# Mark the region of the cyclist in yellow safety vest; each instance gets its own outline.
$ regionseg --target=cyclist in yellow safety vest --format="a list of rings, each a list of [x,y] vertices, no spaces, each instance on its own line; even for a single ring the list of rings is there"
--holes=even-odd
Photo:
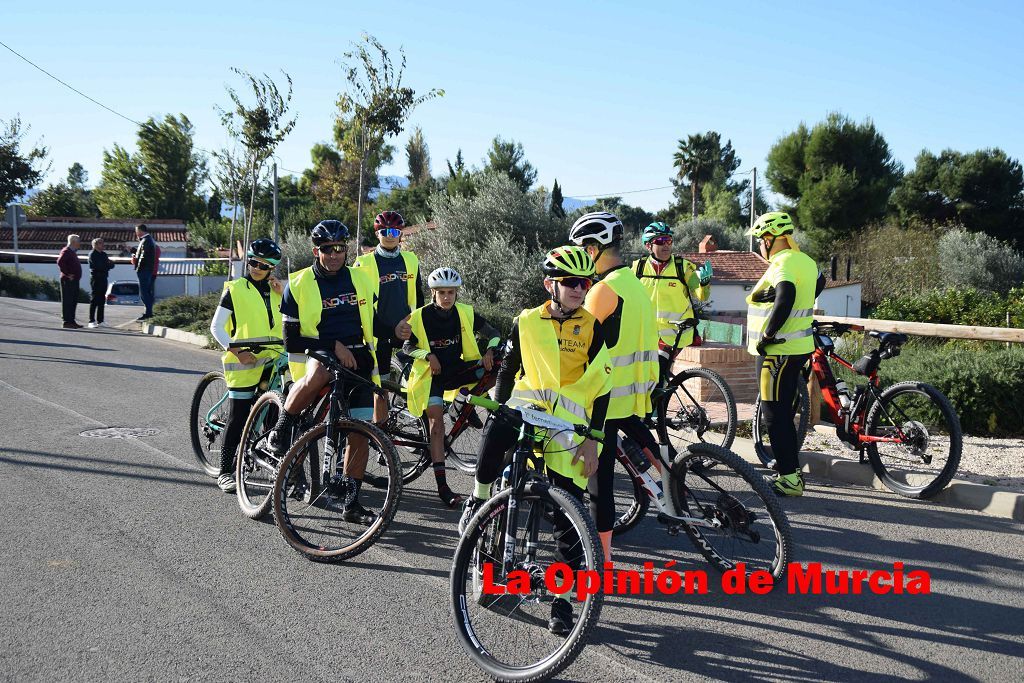
[[[224,350],[222,364],[228,391],[227,421],[224,430],[218,486],[225,492],[235,492],[235,456],[242,430],[264,374],[269,372],[274,359],[283,349],[263,349],[254,353],[244,347],[253,344],[282,344],[282,320],[280,310],[284,285],[271,274],[282,258],[282,249],[272,240],[264,238],[253,241],[247,252],[248,261],[245,276],[225,283],[221,299],[210,326],[211,334]]]
[[[312,266],[291,274],[282,301],[283,330],[291,375],[296,381],[290,389],[277,424],[269,436],[270,448],[282,455],[288,448],[293,425],[298,414],[311,404],[330,380],[330,373],[319,361],[306,355],[306,350],[326,351],[334,354],[340,364],[369,382],[379,385],[374,340],[392,332],[383,329],[375,312],[377,289],[377,282],[368,277],[366,268],[346,267],[349,232],[344,224],[336,220],[323,220],[312,229],[311,238],[315,260]],[[347,492],[343,505],[343,518],[350,523],[372,525],[377,515],[362,506],[358,498],[366,473],[368,446],[364,437],[350,434],[344,455],[343,482]],[[368,384],[352,382],[349,397],[349,414],[353,419],[372,420],[372,390]],[[402,333],[396,328],[394,334],[402,339]]]
[[[456,301],[459,289],[464,282],[458,272],[448,267],[440,267],[429,274],[428,282],[432,298],[431,303],[414,310],[409,317],[411,336],[405,343],[404,351],[414,359],[407,386],[407,406],[410,413],[418,418],[426,411],[429,422],[431,458],[439,497],[449,508],[461,504],[464,498],[454,493],[445,479],[445,437],[444,402],[453,400],[458,389],[476,384],[484,372],[493,369],[494,349],[500,342],[499,332],[470,306]],[[476,341],[477,335],[488,341],[482,356]],[[470,411],[470,423],[477,428],[483,427],[475,413]]]
[[[759,390],[762,413],[778,475],[772,484],[776,494],[782,496],[801,496],[805,487],[799,468],[796,428],[794,424],[796,399],[802,369],[814,349],[812,325],[815,300],[824,286],[824,280],[812,258],[801,252],[793,237],[794,224],[786,212],[770,212],[760,216],[747,234],[758,239],[761,255],[768,260],[768,268],[746,299],[748,306],[747,324],[748,352],[758,357]]]
[[[353,265],[358,268],[366,268],[371,279],[378,281],[377,313],[384,328],[391,331],[414,310],[425,304],[421,284],[418,257],[412,252],[401,248],[401,240],[405,222],[403,216],[395,211],[383,211],[374,218],[374,230],[379,241],[375,250],[357,257]],[[376,356],[378,373],[383,377],[390,373],[393,352],[402,342],[390,334],[376,340]],[[387,419],[388,403],[387,395],[374,395],[374,422],[382,425]]]
[[[642,231],[642,243],[650,254],[633,262],[633,270],[648,292],[656,312],[659,338],[659,355],[660,377],[668,375],[669,365],[677,334],[675,323],[695,317],[692,300],[707,301],[710,297],[710,284],[712,273],[710,258],[698,269],[696,265],[680,256],[672,257],[673,231],[664,222],[653,222]],[[690,329],[683,332],[679,339],[679,349],[688,346],[693,343],[694,331]]]
[[[651,393],[658,379],[658,331],[654,309],[647,291],[622,258],[620,250],[624,227],[615,215],[604,212],[592,212],[581,216],[570,229],[569,241],[584,248],[594,261],[599,281],[588,291],[584,307],[601,323],[611,359],[612,375],[607,425],[597,473],[589,483],[592,511],[607,560],[611,560],[611,538],[615,519],[614,498],[614,468],[618,431],[625,431],[632,438],[638,438],[641,447],[646,448],[651,456],[657,451],[657,443],[641,421],[651,412]]]
[[[599,430],[604,426],[611,385],[612,369],[600,322],[581,306],[595,274],[593,260],[580,247],[566,246],[548,252],[542,264],[545,288],[552,298],[537,308],[524,310],[515,318],[495,388],[495,399],[511,407],[524,406],[538,407],[554,416]],[[598,467],[597,443],[589,439],[584,440],[572,432],[562,432],[545,441],[544,460],[548,475],[554,484],[582,500],[585,486]],[[519,432],[501,418],[492,415],[484,427],[473,492],[467,501],[459,527],[460,535],[482,502],[489,497],[491,485],[509,463]],[[581,544],[569,535],[572,527],[563,516],[556,515],[554,527],[566,530],[556,545],[556,557],[575,570],[581,565]],[[571,630],[573,623],[572,607],[568,600],[557,598],[552,603],[548,630],[562,637]]]

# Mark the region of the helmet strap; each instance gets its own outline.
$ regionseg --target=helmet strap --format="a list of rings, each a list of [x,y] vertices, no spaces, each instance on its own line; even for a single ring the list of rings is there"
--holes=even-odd
[[[578,307],[568,311],[563,305],[559,295],[561,287],[560,283],[556,280],[552,280],[553,285],[551,294],[552,308],[556,310],[560,316],[557,317],[567,318],[572,316],[580,308]]]

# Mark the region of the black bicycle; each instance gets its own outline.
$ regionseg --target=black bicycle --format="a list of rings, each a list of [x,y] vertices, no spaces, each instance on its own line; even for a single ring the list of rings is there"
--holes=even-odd
[[[278,528],[288,545],[308,559],[323,562],[336,562],[348,559],[368,549],[390,525],[398,506],[402,488],[401,468],[396,450],[388,436],[372,423],[348,417],[348,390],[353,383],[371,384],[376,392],[380,390],[367,380],[344,368],[334,355],[325,351],[308,351],[307,355],[319,361],[331,374],[325,420],[298,437],[282,460],[275,479],[273,491],[273,508]],[[344,507],[356,492],[356,479],[368,484],[359,489],[359,503],[373,515],[371,519],[351,520]]]
[[[553,676],[571,664],[581,651],[599,617],[603,597],[598,592],[574,603],[575,623],[565,636],[552,635],[546,628],[553,600],[561,596],[551,591],[544,580],[550,567],[561,562],[578,571],[596,571],[603,567],[604,557],[593,521],[579,500],[543,477],[543,457],[537,453],[548,440],[573,433],[600,441],[604,435],[528,407],[512,409],[484,397],[469,396],[468,402],[494,412],[494,419],[504,420],[519,431],[518,443],[506,474],[493,488],[493,494],[470,520],[456,550],[451,573],[451,605],[459,641],[475,663],[498,681],[538,681]]]

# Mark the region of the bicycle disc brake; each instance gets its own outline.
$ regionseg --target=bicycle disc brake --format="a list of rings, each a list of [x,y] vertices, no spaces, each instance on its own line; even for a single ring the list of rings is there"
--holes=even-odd
[[[932,458],[928,451],[930,444],[930,437],[927,429],[920,421],[912,420],[903,424],[901,428],[904,436],[904,440],[901,445],[910,454],[921,458],[926,463],[930,463]]]
[[[722,492],[718,497],[711,513],[721,524],[724,528],[731,529],[734,533],[746,535],[755,543],[760,540],[760,533],[752,528],[753,522],[757,519],[757,515],[746,508],[740,501],[730,494]]]

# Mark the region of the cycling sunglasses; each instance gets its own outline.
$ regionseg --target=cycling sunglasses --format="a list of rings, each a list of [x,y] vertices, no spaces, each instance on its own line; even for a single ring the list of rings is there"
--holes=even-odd
[[[582,277],[564,277],[562,278],[553,278],[553,280],[564,286],[572,289],[581,288],[585,291],[589,290],[593,283],[590,279]]]
[[[397,238],[401,237],[402,231],[398,228],[381,228],[376,233],[382,237],[393,238]]]
[[[651,242],[652,244],[662,246],[660,245],[665,245],[672,244],[673,240],[672,236],[660,236],[652,239]]]
[[[272,265],[265,263],[256,259],[249,259],[247,263],[249,267],[259,270],[264,271],[269,271],[273,269]]]
[[[327,254],[334,254],[345,253],[347,250],[347,246],[342,244],[336,244],[332,245],[325,245],[318,248],[320,253]]]

